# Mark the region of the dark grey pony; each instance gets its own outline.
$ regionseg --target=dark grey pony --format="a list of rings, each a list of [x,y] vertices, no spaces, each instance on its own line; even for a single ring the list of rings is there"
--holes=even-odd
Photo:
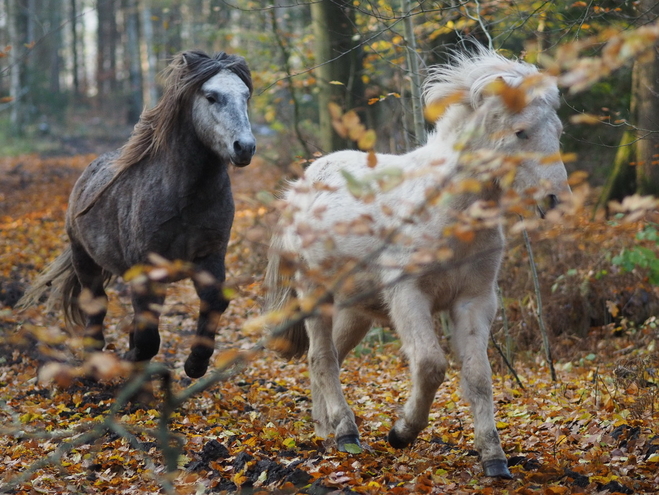
[[[194,281],[201,302],[196,341],[185,364],[186,375],[196,378],[205,375],[213,349],[213,342],[219,316],[229,305],[220,288],[225,278],[225,257],[235,210],[228,171],[230,163],[242,167],[249,164],[255,151],[255,142],[248,116],[248,103],[253,89],[250,70],[243,58],[221,52],[210,57],[201,51],[188,51],[177,55],[168,68],[164,94],[156,107],[144,111],[129,140],[121,149],[100,156],[87,167],[74,187],[69,200],[66,222],[70,245],[38,278],[22,299],[22,306],[33,305],[50,286],[49,305],[61,304],[67,322],[85,326],[85,337],[91,349],[102,349],[105,343],[102,326],[107,309],[86,315],[78,301],[82,290],[89,289],[95,301],[108,301],[104,287],[111,277],[124,274],[131,266],[146,262],[150,252],[168,259],[187,260],[216,278],[217,284],[203,285]],[[164,295],[133,291],[132,300],[135,314],[127,358],[133,361],[149,361],[158,351],[160,343],[157,308],[164,303]]]

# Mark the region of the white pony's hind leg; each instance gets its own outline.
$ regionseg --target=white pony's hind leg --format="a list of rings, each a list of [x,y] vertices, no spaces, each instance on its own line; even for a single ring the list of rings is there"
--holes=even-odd
[[[343,362],[348,353],[353,349],[361,342],[371,326],[371,319],[361,314],[358,310],[347,308],[338,309],[338,302],[335,306],[335,314],[333,320],[333,339],[338,355],[339,365]]]
[[[512,478],[507,466],[506,458],[501,446],[494,419],[494,412],[491,369],[487,354],[490,326],[496,312],[496,298],[494,290],[485,294],[474,297],[460,299],[454,305],[451,311],[451,318],[453,322],[453,344],[457,355],[461,362],[461,385],[464,396],[470,404],[474,423],[475,446],[479,453],[486,476]]]
[[[405,447],[414,441],[422,429],[427,425],[429,412],[439,385],[443,382],[448,364],[435,332],[432,318],[431,303],[427,295],[419,289],[414,281],[400,284],[388,292],[387,297],[390,307],[391,319],[403,344],[403,349],[409,360],[412,383],[412,392],[403,409],[402,414],[389,433],[388,440],[393,447],[400,448]]]
[[[315,429],[317,435],[323,438],[334,432],[339,450],[345,450],[345,444],[358,444],[358,432],[353,413],[347,403],[342,391],[339,375],[340,367],[337,350],[332,340],[332,323],[331,318],[325,316],[309,317],[305,322],[310,342],[308,355],[313,408],[313,417],[316,423]]]

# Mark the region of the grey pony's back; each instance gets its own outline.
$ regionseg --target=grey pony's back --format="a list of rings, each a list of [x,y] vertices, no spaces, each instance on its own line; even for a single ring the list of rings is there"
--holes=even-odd
[[[282,311],[292,299],[296,298],[296,293],[292,283],[292,277],[283,275],[280,269],[281,257],[280,253],[285,252],[285,244],[282,236],[275,234],[272,239],[268,256],[268,263],[265,274],[264,283],[266,290],[266,294],[264,306],[266,311]],[[282,322],[286,329],[272,334],[278,340],[277,352],[286,359],[297,359],[302,358],[309,348],[309,340],[305,326],[304,321],[286,321]]]
[[[47,309],[50,310],[62,308],[67,326],[72,323],[80,325],[84,325],[84,314],[76,302],[81,290],[80,284],[73,268],[70,244],[65,249],[37,278],[18,302],[17,307],[24,309],[38,304],[45,293],[50,289],[50,293],[47,300]]]

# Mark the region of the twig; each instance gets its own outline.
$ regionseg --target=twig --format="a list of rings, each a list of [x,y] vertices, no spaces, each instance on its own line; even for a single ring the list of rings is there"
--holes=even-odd
[[[522,383],[516,371],[508,360],[500,347],[496,341],[492,332],[490,332],[490,336],[493,344],[496,350],[498,351],[504,362],[514,377],[518,384],[521,389],[526,390]]]
[[[509,323],[507,319],[507,314],[506,314],[503,296],[500,286],[497,283],[497,294],[502,315],[502,320],[505,338],[506,356],[510,363],[512,364],[514,360],[512,350],[512,340],[510,334]]]
[[[523,229],[523,236],[526,248],[528,253],[534,287],[536,296],[537,310],[537,317],[543,341],[546,356],[550,369],[552,381],[556,382],[557,378],[554,366],[549,340],[544,322],[542,300],[539,281],[530,241],[527,231]]]

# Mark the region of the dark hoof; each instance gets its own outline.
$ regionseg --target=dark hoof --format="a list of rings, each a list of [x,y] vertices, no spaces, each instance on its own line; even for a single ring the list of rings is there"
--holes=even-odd
[[[484,460],[482,464],[485,476],[492,477],[496,477],[504,479],[512,479],[513,477],[509,470],[507,466],[507,461],[500,459],[492,459],[485,462]]]
[[[359,439],[357,435],[345,435],[336,439],[337,447],[339,451],[354,454],[358,454],[362,452],[362,448]]]
[[[191,378],[199,378],[203,376],[206,372],[209,364],[209,360],[196,361],[188,357],[186,361],[184,366],[184,370],[187,376]]]
[[[390,445],[395,448],[399,449],[408,447],[413,441],[408,441],[399,436],[395,429],[393,427],[389,433],[387,439]]]

